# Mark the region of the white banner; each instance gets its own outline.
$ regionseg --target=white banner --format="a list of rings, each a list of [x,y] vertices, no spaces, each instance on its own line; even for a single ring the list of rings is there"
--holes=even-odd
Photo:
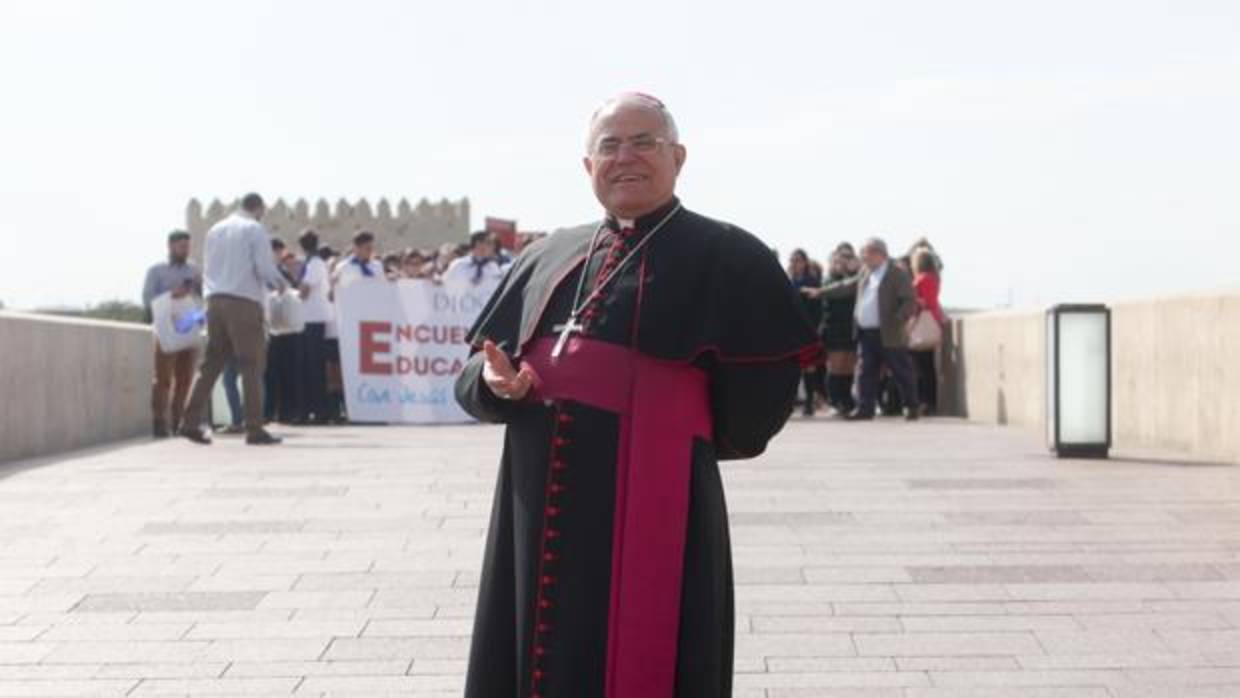
[[[467,422],[472,420],[455,402],[453,384],[469,355],[465,336],[498,284],[441,285],[427,280],[397,280],[361,278],[335,291],[342,373],[349,420],[361,422],[429,424]]]

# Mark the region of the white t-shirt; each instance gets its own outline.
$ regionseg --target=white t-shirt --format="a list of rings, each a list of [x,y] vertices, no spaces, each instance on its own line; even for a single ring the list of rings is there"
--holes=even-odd
[[[307,260],[302,283],[309,287],[309,295],[303,299],[303,316],[306,323],[325,323],[329,320],[331,311],[328,299],[329,285],[328,270],[325,262],[317,256],[313,255]]]
[[[498,280],[503,277],[504,271],[494,259],[486,259],[477,264],[471,254],[452,261],[442,275],[442,280],[446,283],[476,283],[480,284]]]
[[[361,267],[361,263],[351,256],[341,261],[336,267],[332,281],[333,288],[338,289],[360,279],[380,281],[386,281],[382,265],[378,261],[373,259],[365,263],[367,267],[371,272],[370,276],[365,275]]]

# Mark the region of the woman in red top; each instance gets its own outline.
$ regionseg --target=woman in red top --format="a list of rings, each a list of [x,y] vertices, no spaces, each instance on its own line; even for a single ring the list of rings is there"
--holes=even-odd
[[[929,312],[941,325],[945,325],[947,321],[939,302],[939,297],[941,281],[938,270],[938,261],[931,250],[923,247],[914,250],[910,261],[914,274],[914,285],[919,305],[924,312]],[[937,404],[937,373],[935,355],[936,350],[932,349],[911,352],[918,375],[918,394],[922,404],[918,407],[923,415],[933,413]]]

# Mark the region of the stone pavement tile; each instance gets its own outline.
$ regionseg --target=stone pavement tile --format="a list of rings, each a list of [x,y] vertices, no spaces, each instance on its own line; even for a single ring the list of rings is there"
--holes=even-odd
[[[183,638],[190,628],[191,624],[138,624],[73,624],[59,625],[49,628],[38,637],[39,641],[54,642],[76,642],[99,641],[125,642],[158,641],[173,641]]]
[[[1084,686],[1062,687],[1030,686],[1012,687],[988,686],[976,687],[952,686],[952,687],[915,688],[906,690],[904,698],[1113,698],[1116,694],[1112,693],[1113,687],[1107,686]],[[1175,698],[1184,698],[1178,694]],[[1165,695],[1160,698],[1170,698]]]
[[[31,613],[48,612],[56,613],[68,611],[79,603],[84,595],[80,593],[42,593],[38,594],[27,594],[19,596],[0,596],[0,615],[18,614],[23,615]]]
[[[184,637],[189,640],[241,639],[286,638],[312,638],[357,637],[365,626],[363,621],[300,621],[292,620],[283,622],[244,622],[222,623],[204,622],[196,624]]]
[[[35,663],[13,664],[0,663],[0,682],[23,680],[81,679],[102,678],[109,678],[98,675],[102,665],[89,663],[56,665]]]
[[[1156,633],[1172,648],[1178,651],[1184,651],[1201,653],[1240,648],[1240,629],[1226,629],[1224,630],[1161,630]]]
[[[227,671],[222,674],[227,678],[250,677],[297,677],[320,676],[402,676],[409,672],[411,662],[404,660],[381,660],[377,661],[313,661],[291,662],[254,662],[238,661],[227,665]]]
[[[429,658],[434,659],[447,659],[468,658],[469,638],[427,637],[425,638],[382,638],[334,639],[323,656],[323,660],[336,661]]]
[[[772,673],[790,673],[865,672],[896,671],[898,667],[893,659],[882,657],[767,657],[765,661],[766,670]]]
[[[989,602],[919,602],[897,603],[856,603],[842,602],[833,604],[836,614],[841,616],[856,615],[904,616],[937,615],[1001,615],[1011,612],[1005,603]]]
[[[898,632],[902,630],[900,622],[895,618],[872,616],[809,616],[805,617],[787,616],[755,616],[750,620],[754,633],[847,633],[856,632],[861,633],[874,632],[885,633]]]
[[[830,657],[857,656],[857,651],[850,635],[842,633],[825,634],[788,633],[767,634],[742,634],[736,637],[735,653],[738,658],[771,657]]]
[[[1124,670],[1123,674],[1130,679],[1133,684],[1145,686],[1161,685],[1168,686],[1240,685],[1240,668],[1220,668],[1195,667],[1175,669],[1134,668]]]
[[[1097,630],[1134,628],[1157,629],[1227,629],[1236,627],[1222,614],[1198,613],[1149,613],[1093,614],[1083,614],[1076,616],[1077,621],[1084,630]]]
[[[1133,599],[1146,600],[1164,598],[1176,598],[1176,593],[1167,584],[1157,583],[1097,583],[1093,584],[1008,584],[1004,586],[1013,601],[1048,600],[1102,600]]]
[[[103,612],[136,611],[142,612],[157,611],[254,610],[268,593],[263,591],[230,591],[226,592],[171,592],[167,593],[145,592],[125,593],[121,592],[89,594],[73,607],[73,612]]]
[[[256,520],[252,521],[220,520],[218,521],[152,521],[144,524],[138,533],[144,535],[215,535],[241,533],[245,534],[286,533],[302,531],[305,526],[305,521],[275,520]]]
[[[152,593],[185,591],[195,580],[195,576],[153,576],[131,577],[105,577],[90,576],[81,578],[54,578],[41,580],[32,591],[37,594],[76,593],[84,594],[91,593],[123,592],[130,593],[147,592]]]
[[[93,675],[98,678],[115,678],[138,679],[146,678],[175,679],[190,679],[217,678],[221,676],[229,665],[227,662],[207,662],[160,663],[147,662],[137,663],[115,663],[102,665]]]
[[[313,573],[303,574],[294,587],[294,591],[329,591],[367,589],[396,589],[400,590],[425,587],[450,587],[455,574],[449,570],[438,571],[387,573],[349,573],[329,574]]]
[[[738,585],[769,584],[805,584],[806,580],[801,567],[769,566],[756,567],[738,566],[734,568],[734,583]]]
[[[8,643],[0,643],[0,665],[7,664],[33,664],[41,662],[55,649],[55,645],[50,643],[24,642],[12,642]]]
[[[1135,628],[1115,630],[1038,630],[1034,633],[1043,646],[1045,654],[1060,655],[1068,654],[1073,655],[1100,653],[1158,654],[1170,652],[1174,649],[1155,632],[1147,629]]]
[[[1089,582],[1091,578],[1080,566],[1054,565],[991,565],[989,566],[949,566],[945,567],[917,566],[907,568],[910,576],[915,583],[940,584],[944,583],[973,584]]]
[[[168,696],[226,696],[230,695],[261,696],[291,695],[301,681],[299,678],[229,678],[207,679],[150,679],[141,681],[128,695],[134,698],[152,698]]]
[[[446,588],[425,587],[416,589],[380,589],[375,592],[369,606],[378,609],[401,608],[422,608],[428,605],[439,606],[457,606],[472,605],[476,603],[478,596],[477,590],[470,588]]]
[[[907,672],[887,670],[874,672],[857,672],[839,671],[819,673],[737,674],[734,680],[734,686],[739,689],[752,689],[761,688],[769,691],[776,688],[816,688],[915,687],[931,685],[929,678],[925,672]]]
[[[258,609],[252,610],[226,610],[152,611],[133,614],[131,622],[136,625],[145,624],[192,624],[201,622],[224,623],[245,623],[280,622],[292,619],[294,611],[290,609]],[[108,614],[77,614],[71,618],[91,619],[95,616],[104,616]]]
[[[812,584],[845,583],[905,583],[913,581],[910,576],[907,568],[898,566],[880,567],[852,566],[811,566],[803,568],[803,574],[806,581]]]
[[[53,650],[42,660],[47,663],[135,663],[139,662],[180,663],[193,662],[200,658],[208,644],[203,642],[166,641],[162,642],[145,641],[140,642],[108,642],[88,641],[52,643]]]
[[[1069,670],[959,671],[930,671],[930,678],[935,686],[948,687],[952,686],[969,687],[995,686],[1000,687],[1033,686],[1089,687],[1096,686],[1128,685],[1130,679],[1124,672],[1113,670],[1078,670]]]
[[[94,698],[103,698],[111,696],[129,696],[139,682],[138,680],[76,680],[55,679],[51,680],[32,680],[0,681],[0,696],[52,698],[67,696],[78,696]]]
[[[1080,654],[1046,654],[1024,655],[1016,657],[1017,662],[1024,668],[1030,670],[1084,669],[1114,669],[1163,667],[1168,668],[1210,666],[1211,662],[1203,656],[1189,653],[1153,652],[1112,653],[1107,652]]]
[[[250,591],[290,591],[300,577],[294,574],[282,575],[230,575],[212,575],[199,577],[185,590],[193,592]]]
[[[1065,615],[933,615],[929,616],[901,616],[899,620],[904,630],[911,633],[924,632],[998,632],[1044,630],[1077,630],[1082,627],[1073,616]]]
[[[1168,582],[1168,586],[1173,590],[1177,597],[1184,599],[1227,600],[1240,600],[1240,579],[1215,582]]]
[[[265,610],[288,609],[361,609],[366,607],[375,595],[374,591],[366,589],[354,591],[343,590],[333,591],[291,591],[271,592],[265,595],[256,608]]]
[[[300,499],[312,497],[343,497],[350,491],[348,486],[311,486],[297,487],[240,487],[234,486],[216,487],[202,491],[198,496],[204,498],[254,500],[271,499]]]
[[[960,655],[956,656],[895,657],[894,660],[898,668],[903,671],[992,671],[1015,670],[1022,667],[1015,658],[1009,656]]]
[[[1112,565],[1084,565],[1085,570],[1094,581],[1105,582],[1126,582],[1149,581],[1165,582],[1186,581],[1220,581],[1225,578],[1213,564],[1114,564]],[[1174,583],[1171,588],[1175,588]]]
[[[418,657],[414,660],[408,671],[410,675],[427,674],[441,674],[464,675],[467,665],[467,659],[431,659]]]
[[[1240,682],[1227,685],[1207,686],[1196,686],[1182,685],[1171,688],[1164,686],[1138,686],[1116,687],[1112,688],[1114,698],[1235,698],[1240,695]]]
[[[0,625],[0,644],[9,643],[29,642],[34,640],[49,630],[50,626],[44,625],[23,624],[21,625]]]
[[[332,640],[328,638],[270,638],[268,639],[221,639],[208,642],[199,659],[210,662],[221,661],[233,662],[242,661],[310,661],[320,659]]]
[[[979,511],[948,512],[943,515],[946,522],[959,525],[1008,525],[1045,526],[1082,525],[1090,523],[1080,511],[1038,510],[985,510]]]
[[[897,634],[858,634],[853,637],[859,655],[864,656],[888,656],[893,657],[967,655],[1007,655],[1012,656],[1041,653],[1041,647],[1033,634],[1029,632],[1013,632],[1009,633],[919,633]]]
[[[458,619],[440,619],[430,620],[408,619],[383,619],[374,620],[367,624],[361,637],[464,637],[470,635],[473,625],[472,620]]]
[[[839,601],[897,601],[895,593],[890,586],[877,584],[805,584],[801,585],[743,585],[736,588],[737,602],[764,599],[788,601],[830,602]]]
[[[326,621],[356,621],[364,624],[368,622],[382,620],[428,620],[435,617],[435,609],[432,605],[424,608],[394,609],[319,608],[296,609],[292,613],[292,620],[309,622]],[[472,618],[474,609],[470,606],[468,618]]]
[[[334,695],[339,691],[361,692],[373,695],[396,694],[411,696],[420,696],[429,691],[454,691],[458,697],[464,689],[464,677],[443,675],[393,676],[356,677],[335,677],[315,676],[306,678],[297,689],[295,696],[325,694]]]
[[[754,692],[751,698],[905,698],[906,694],[903,688],[892,688],[870,687],[865,688],[851,687],[824,687],[802,688],[787,688],[777,687],[761,692]],[[733,698],[741,698],[743,694],[737,693]]]
[[[910,489],[917,490],[949,491],[958,490],[1020,490],[1024,489],[1037,490],[1047,490],[1056,488],[1055,480],[1043,478],[922,478],[906,480],[906,484]]]
[[[984,583],[970,584],[949,584],[945,583],[915,584],[897,584],[892,587],[899,600],[911,602],[940,601],[1008,601],[1014,598],[1010,593],[1008,587],[1002,584],[988,584]]]

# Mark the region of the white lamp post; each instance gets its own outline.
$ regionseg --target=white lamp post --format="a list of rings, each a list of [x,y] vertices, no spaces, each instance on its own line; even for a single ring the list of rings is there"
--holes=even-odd
[[[1049,446],[1060,457],[1107,458],[1111,444],[1111,413],[1110,310],[1104,305],[1064,304],[1051,307],[1047,313],[1047,433]]]

